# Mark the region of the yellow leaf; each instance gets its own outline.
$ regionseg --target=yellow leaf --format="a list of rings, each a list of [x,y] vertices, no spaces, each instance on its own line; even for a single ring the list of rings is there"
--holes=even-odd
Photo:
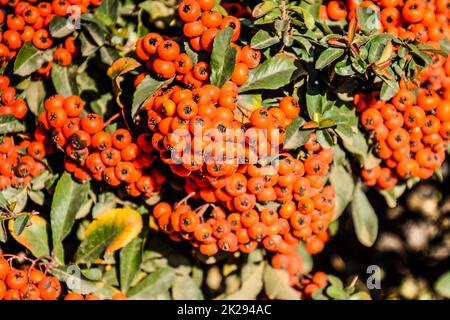
[[[15,234],[14,229],[14,220],[9,220],[8,224],[8,228],[12,236],[16,241],[29,250],[37,258],[50,255],[49,243],[48,230],[48,224],[46,220],[40,216],[34,215],[29,219],[30,225],[26,227],[19,235]]]
[[[99,216],[97,219],[90,223],[85,232],[85,241],[88,241],[90,237],[88,237],[101,228],[107,228],[110,230],[118,230],[118,233],[107,247],[105,253],[110,253],[124,247],[134,239],[142,231],[143,224],[141,215],[136,210],[121,208],[123,209],[114,209],[107,211]]]
[[[137,68],[141,65],[138,61],[132,58],[130,58],[124,57],[126,58],[121,58],[115,61],[108,70],[107,73],[108,76],[113,79],[117,78],[119,76],[129,72]]]
[[[122,92],[121,88],[120,83],[121,76],[137,68],[142,65],[138,61],[132,58],[124,57],[125,58],[120,58],[114,62],[110,68],[108,69],[107,74],[113,81],[113,87],[116,101],[123,110],[124,106],[120,99]]]

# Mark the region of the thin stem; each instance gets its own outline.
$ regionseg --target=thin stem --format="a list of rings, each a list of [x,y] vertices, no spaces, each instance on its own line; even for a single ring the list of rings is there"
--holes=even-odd
[[[116,114],[109,118],[104,124],[104,128],[108,126],[122,114],[120,113],[116,113]],[[124,115],[122,112],[123,117]],[[123,108],[122,111],[123,112]]]
[[[187,204],[187,201],[197,193],[194,192],[192,192],[184,198],[182,199],[177,203],[176,203],[175,207],[177,207],[181,205],[182,204]]]

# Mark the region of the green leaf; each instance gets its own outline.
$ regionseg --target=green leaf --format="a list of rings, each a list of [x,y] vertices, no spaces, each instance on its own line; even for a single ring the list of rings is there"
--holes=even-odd
[[[30,111],[37,117],[43,110],[43,103],[45,99],[46,95],[46,91],[45,86],[43,81],[32,81],[23,93],[27,103]]]
[[[346,132],[348,126],[343,125],[339,125],[335,130],[341,139],[346,150],[355,155],[361,163],[364,163],[367,157],[368,149],[367,141],[362,133],[358,129],[354,128],[350,128],[349,132]]]
[[[13,226],[14,233],[18,236],[21,234],[27,225],[30,219],[30,215],[26,213],[25,213],[18,215],[14,220],[14,228]]]
[[[185,42],[184,45],[184,50],[185,52],[191,60],[193,64],[194,65],[198,63],[198,53],[196,52],[190,47],[189,42]]]
[[[331,184],[336,190],[335,206],[334,215],[334,219],[336,219],[340,216],[351,201],[353,197],[353,193],[355,186],[353,178],[342,165],[337,166],[333,166],[329,177]]]
[[[99,7],[95,10],[95,14],[105,25],[110,26],[116,23],[117,17],[118,17],[119,1],[103,1]]]
[[[52,53],[49,51],[43,51],[36,48],[31,42],[25,42],[19,51],[15,60],[14,65],[14,74],[21,76],[27,76],[39,69],[46,62],[51,61],[52,57]]]
[[[291,7],[290,10],[294,11],[301,15],[303,17],[303,21],[308,30],[312,30],[315,26],[315,19],[313,15],[307,10],[305,8],[294,6],[295,7]]]
[[[241,279],[242,283],[240,289],[230,295],[227,296],[226,299],[231,300],[252,300],[257,299],[257,297],[263,288],[263,274],[264,276],[265,263],[260,263],[256,264],[252,263],[248,263],[243,266],[241,273]]]
[[[278,54],[264,62],[257,67],[249,71],[248,80],[240,88],[240,92],[244,92],[252,90],[269,89],[276,89],[280,88],[294,80],[296,77],[297,66],[295,64],[295,58],[287,54]]]
[[[172,289],[172,295],[175,300],[203,300],[204,298],[203,294],[201,290],[195,282],[190,276],[176,276]]]
[[[303,16],[306,27],[310,30],[314,29],[315,25],[315,19],[313,15],[308,11],[307,10],[303,10]]]
[[[423,66],[430,64],[432,61],[432,56],[424,52],[419,50],[416,46],[410,43],[407,44],[411,50],[412,55],[418,58],[423,64]]]
[[[321,53],[317,60],[315,64],[316,69],[320,70],[328,66],[332,63],[338,59],[344,54],[345,50],[340,48],[328,48]]]
[[[368,62],[371,64],[379,61],[387,44],[389,40],[384,34],[380,34],[382,35],[377,35],[371,39],[369,43],[370,45],[368,53]]]
[[[20,235],[15,233],[15,223],[13,220],[9,220],[8,224],[8,228],[11,234],[15,240],[29,250],[37,258],[50,255],[49,238],[49,230],[47,221],[43,218],[39,216],[35,215],[30,218],[31,225],[27,227],[22,231]]]
[[[347,58],[336,63],[335,66],[334,71],[335,69],[336,74],[347,77],[355,74],[355,70],[353,69],[351,61]]]
[[[306,250],[306,247],[304,243],[303,242],[299,242],[301,243],[297,246],[296,251],[300,254],[302,259],[303,267],[302,273],[306,274],[311,272],[312,271],[314,266],[313,261],[312,255]]]
[[[351,295],[350,300],[371,300],[371,296],[367,292],[361,291],[362,292],[357,292]]]
[[[279,7],[279,5],[277,2],[273,1],[263,1],[256,5],[252,13],[253,17],[258,18],[259,18]]]
[[[1,192],[6,200],[8,201],[9,205],[9,209],[15,213],[19,213],[23,211],[26,206],[28,199],[28,193],[26,188],[20,189],[16,189],[11,187],[6,189]]]
[[[154,22],[157,20],[161,20],[168,17],[173,17],[175,12],[174,7],[176,6],[170,5],[169,6],[170,2],[164,1],[159,1],[150,0],[139,3],[139,7],[146,11],[150,16],[151,21]]]
[[[328,276],[327,274],[327,279],[331,286],[338,287],[336,288],[344,289],[344,285],[342,281],[337,277],[329,274]]]
[[[366,61],[361,58],[357,58],[352,59],[352,66],[358,73],[363,74],[365,73],[369,65],[368,65]]]
[[[230,47],[230,42],[233,35],[233,29],[229,27],[224,29],[218,33],[214,40],[213,48],[210,61],[211,71],[210,80],[211,84],[215,85],[220,88],[230,79],[234,69],[235,65],[235,59],[237,52],[236,48]]]
[[[450,271],[447,271],[438,278],[434,285],[434,288],[438,294],[448,299],[450,299]]]
[[[120,57],[118,53],[115,49],[108,46],[103,46],[101,47],[100,48],[100,57],[103,63],[108,66],[110,65],[116,60]]]
[[[320,86],[319,77],[319,73],[315,70],[310,70],[307,83],[306,92],[306,105],[309,117],[312,119],[314,118],[315,114],[323,114],[323,103],[324,99],[323,95],[323,91]]]
[[[264,271],[264,286],[265,292],[270,299],[285,300],[300,300],[300,293],[292,288],[289,284],[289,277],[288,273],[284,270],[278,270],[266,264]]]
[[[12,115],[0,115],[0,134],[6,134],[11,133],[24,132],[25,130],[25,126],[22,122],[18,120]]]
[[[31,190],[38,191],[36,190],[41,190],[45,188],[47,182],[53,178],[53,177],[48,170],[46,170],[41,173],[33,178],[31,182]]]
[[[333,299],[340,300],[344,300],[348,299],[348,296],[343,287],[335,286],[332,285],[326,289],[326,292],[329,297]]]
[[[52,81],[55,88],[56,92],[65,96],[78,95],[78,89],[76,81],[76,66],[71,66],[65,67],[57,64],[52,65],[51,73]]]
[[[383,83],[380,92],[380,98],[385,101],[388,101],[395,96],[400,88],[399,89],[398,81],[397,81],[394,79],[390,81],[383,81]]]
[[[130,287],[139,271],[140,265],[142,261],[142,251],[143,239],[140,237],[138,237],[120,251],[120,271],[119,269],[120,277],[120,287],[123,292],[126,293]]]
[[[86,277],[87,279],[97,281],[101,280],[103,276],[103,272],[98,268],[91,268],[87,269],[81,270],[82,275]]]
[[[400,197],[406,190],[406,184],[399,184],[401,185],[397,185],[392,188],[388,190],[381,190],[380,193],[385,199],[387,204],[389,208],[395,208],[397,205],[397,201]]]
[[[300,147],[305,144],[308,140],[310,135],[314,130],[301,130],[301,127],[305,122],[304,118],[296,117],[286,129],[285,138],[283,145],[284,149],[296,149]]]
[[[145,299],[152,298],[170,289],[175,281],[175,274],[174,269],[165,267],[157,270],[146,277],[142,280],[135,286],[128,291],[127,296],[130,300],[141,300]]]
[[[99,48],[99,46],[94,43],[87,34],[87,33],[82,31],[79,36],[78,38],[81,44],[81,55],[84,57],[89,57],[93,55]]]
[[[70,233],[74,224],[76,215],[88,195],[89,189],[89,183],[82,184],[74,181],[69,173],[64,173],[59,180],[56,187],[52,202],[50,214],[50,219],[52,231],[53,249],[55,253],[55,257],[59,263],[64,264],[64,250],[62,242]]]
[[[446,52],[450,52],[450,39],[448,37],[444,37],[444,39],[443,39],[439,42],[441,49],[442,50]]]
[[[40,190],[38,191],[28,190],[28,195],[31,200],[35,203],[41,206],[43,206],[45,203],[45,196],[44,192]]]
[[[83,30],[87,32],[95,43],[99,46],[101,46],[105,43],[106,39],[107,31],[108,31],[106,27],[97,17],[90,13],[89,13],[82,15],[82,21],[81,25]]]
[[[102,193],[98,195],[98,198],[94,206],[93,205],[92,214],[93,218],[97,218],[99,216],[103,213],[116,207],[116,203],[118,199],[116,197],[114,193],[110,192],[105,192],[107,193]]]
[[[252,111],[263,107],[262,95],[259,93],[255,93],[257,94],[241,94],[237,96],[239,106],[241,106],[245,109]]]
[[[376,214],[373,208],[368,200],[366,196],[358,186],[354,193],[354,198],[352,202],[351,209],[352,216],[355,229],[358,240],[364,245],[368,247],[372,246],[377,238],[378,230],[378,219]]]
[[[91,107],[92,111],[102,116],[105,116],[110,109],[114,106],[114,103],[112,93],[108,92],[99,97],[97,100],[91,102]],[[105,129],[105,130],[109,128],[109,126]]]
[[[271,34],[268,31],[261,29],[252,37],[250,44],[252,48],[260,50],[270,47],[275,44],[279,43],[280,39],[275,35]]]
[[[68,21],[67,17],[58,16],[54,16],[51,21],[49,25],[49,29],[50,33],[53,38],[62,38],[67,36],[73,32],[74,28],[72,24],[68,23]],[[114,1],[106,1],[109,2],[116,2]]]
[[[140,82],[136,89],[134,93],[131,111],[132,117],[135,117],[138,113],[143,103],[152,95],[159,89],[165,87],[173,81],[173,78],[166,80],[162,81],[155,79],[149,75],[146,75],[144,79]]]
[[[324,147],[328,148],[331,147],[334,143],[333,138],[329,132],[329,131],[325,129],[326,130],[319,130],[316,132],[317,136],[317,140],[323,148]],[[321,128],[327,128],[327,125],[321,122],[320,125]]]

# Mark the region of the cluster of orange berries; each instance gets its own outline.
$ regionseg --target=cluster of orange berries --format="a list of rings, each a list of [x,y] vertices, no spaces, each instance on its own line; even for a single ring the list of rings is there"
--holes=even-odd
[[[13,138],[9,136],[4,136],[0,138],[0,191],[9,187],[20,188],[28,186],[34,176],[35,177],[45,170],[45,166],[41,161],[45,155],[45,149],[43,144],[35,141],[23,140],[19,145],[15,145]]]
[[[377,186],[382,189],[389,189],[395,186],[399,179],[407,179],[413,177],[424,179],[431,177],[435,169],[441,166],[445,158],[445,151],[450,138],[450,91],[448,87],[450,83],[450,60],[435,52],[431,64],[419,72],[418,78],[420,86],[401,82],[399,92],[389,101],[385,102],[379,99],[379,92],[374,92],[367,95],[359,94],[355,96],[356,107],[360,114],[361,123],[372,135],[375,141],[375,153],[382,161],[381,165],[362,169],[362,176],[367,184],[371,186]],[[375,2],[378,7],[368,1],[364,1],[367,5],[371,5],[380,11],[381,30],[412,41],[416,40],[438,49],[440,48],[439,41],[450,34],[448,18],[450,12],[447,0],[428,1],[416,0],[401,1],[397,0],[382,0]]]
[[[131,196],[138,196],[142,194],[149,197],[154,193],[159,191],[160,185],[165,181],[165,177],[155,168],[151,169],[154,159],[150,135],[145,133],[138,136],[135,142],[129,130],[125,129],[117,129],[114,133],[110,134],[104,130],[105,123],[100,115],[93,113],[83,114],[84,104],[80,96],[70,96],[66,98],[57,94],[45,100],[44,105],[45,110],[38,118],[40,126],[35,130],[34,138],[52,150],[52,145],[64,150],[65,154],[64,164],[66,171],[73,173],[76,179],[83,182],[92,178],[97,181],[103,181],[115,188],[124,183],[127,193]]]
[[[359,7],[369,7],[376,13],[380,20],[378,27],[378,32],[385,32],[412,41],[417,40],[423,42],[431,41],[438,42],[446,37],[450,38],[450,28],[448,22],[449,11],[448,0],[432,0],[428,1],[422,0],[375,0],[371,1],[347,0],[343,1],[339,0],[334,0],[325,2],[320,8],[320,17],[325,20],[330,19],[335,21],[350,20],[356,16],[356,9]]]
[[[416,40],[422,42],[440,42],[445,36],[450,37],[450,29],[448,23],[448,18],[450,11],[448,7],[448,0],[434,0],[430,1],[420,0],[408,0],[404,1],[396,0],[380,0],[374,2],[379,7],[380,17],[380,21],[382,25],[382,29],[386,32],[400,37],[412,41]]]
[[[24,264],[19,268],[15,268],[11,266],[12,260],[19,257],[12,255],[2,255],[0,252],[0,300],[57,300],[61,298],[65,300],[101,300],[97,295],[91,294],[83,295],[74,291],[68,293],[64,295],[62,292],[62,287],[60,281],[55,277],[46,275],[47,271],[44,272],[40,269],[47,269],[42,265],[36,266],[36,261],[29,264]],[[126,296],[122,292],[118,291],[113,295],[112,300],[127,300]]]
[[[441,99],[435,91],[423,88],[419,90],[416,98],[410,89],[402,88],[391,101],[385,102],[378,98],[378,93],[373,93],[367,96],[360,94],[356,98],[357,109],[361,111],[360,120],[365,129],[372,133],[375,140],[375,152],[378,157],[383,160],[383,164],[370,168],[362,169],[362,175],[366,183],[372,186],[376,185],[382,189],[389,189],[397,184],[398,178],[403,179],[414,177],[425,179],[431,177],[435,169],[441,166],[445,158],[445,150],[450,138],[450,101]]]
[[[42,1],[33,0],[21,1],[14,1],[2,0],[0,3],[0,23],[3,27],[0,31],[0,64],[2,65],[8,61],[13,59],[24,43],[30,42],[38,49],[44,50],[48,49],[54,45],[54,41],[48,29],[50,23],[55,16],[79,18],[80,14],[87,12],[89,6],[97,6],[101,4],[102,0],[64,0]],[[74,45],[74,37],[68,36],[63,42],[54,52],[54,61],[65,66],[71,63],[73,55],[76,55],[79,49]],[[45,66],[38,70],[39,74],[47,76],[52,64],[47,62]]]
[[[231,15],[223,17],[221,13],[213,9],[215,0],[186,0],[179,4],[178,11],[180,18],[184,22],[183,33],[189,40],[190,47],[197,51],[211,52],[215,38],[220,31],[229,27],[234,29],[230,45],[236,49],[236,64],[230,80],[237,85],[241,85],[246,82],[249,70],[258,66],[261,56],[260,52],[248,46],[240,46],[234,43],[239,38],[241,27],[239,19]],[[210,67],[208,61],[200,61],[194,64],[187,53],[182,53],[179,45],[174,39],[165,39],[157,33],[150,33],[143,37],[139,38],[136,44],[136,55],[146,62],[147,69],[153,72],[159,77],[167,79],[175,77],[177,81],[190,88],[199,88],[208,82],[210,75]],[[145,74],[142,74],[139,79],[142,79]]]
[[[29,264],[19,269],[10,266],[10,263],[0,253],[0,300],[55,300],[60,297],[62,288],[58,279],[52,276],[48,276],[38,268],[31,267]]]
[[[153,131],[152,146],[160,152],[160,159],[169,166],[174,173],[185,179],[185,192],[208,203],[220,203],[211,212],[209,217],[198,214],[186,205],[167,209],[168,204],[164,204],[165,211],[155,206],[154,213],[161,228],[175,239],[190,239],[204,254],[213,255],[219,250],[251,252],[261,243],[269,251],[291,252],[301,238],[306,241],[308,250],[313,253],[320,252],[327,237],[327,227],[333,216],[335,190],[324,183],[333,156],[330,149],[322,149],[313,133],[305,146],[307,153],[303,162],[287,153],[280,154],[286,126],[301,112],[297,100],[289,96],[282,99],[278,107],[254,110],[250,115],[250,122],[245,124],[235,119],[231,109],[235,109],[235,104],[222,106],[220,97],[227,96],[227,91],[237,87],[229,81],[222,90],[210,84],[190,91],[176,86],[155,94],[146,104],[149,128]],[[268,208],[258,211],[256,205],[274,202],[280,203],[279,210]],[[257,162],[274,155],[280,158],[274,163],[261,164]],[[195,236],[197,228],[202,231],[201,236]],[[226,215],[224,207],[230,213]]]
[[[193,192],[185,199],[172,206],[165,202],[158,203],[153,210],[153,214],[156,219],[161,230],[169,235],[172,240],[177,241],[188,240],[205,255],[214,255],[220,251],[250,253],[261,245],[268,251],[285,255],[291,255],[299,243],[299,239],[306,241],[306,249],[313,254],[322,251],[324,243],[329,238],[326,230],[328,221],[324,221],[323,213],[316,209],[304,209],[299,202],[298,210],[294,201],[288,201],[282,204],[279,210],[272,208],[265,208],[260,211],[253,209],[242,211],[229,212],[220,205],[208,204],[203,205],[194,210],[186,201],[195,194]],[[330,198],[323,200],[328,202]]]
[[[16,99],[16,90],[12,87],[9,86],[10,82],[9,78],[4,75],[0,75],[0,115],[12,115],[18,119],[23,119],[28,111],[28,107],[26,102],[22,99]]]

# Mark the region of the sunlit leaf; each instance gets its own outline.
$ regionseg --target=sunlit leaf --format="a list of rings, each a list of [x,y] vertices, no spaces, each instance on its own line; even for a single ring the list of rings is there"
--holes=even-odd
[[[84,239],[77,250],[76,257],[76,261],[80,263],[86,263],[94,260],[100,257],[102,253],[110,253],[122,248],[129,244],[132,240],[136,238],[142,229],[143,224],[141,215],[135,210],[122,208],[124,209],[113,209],[102,214],[96,219],[90,223],[86,230]]]
[[[316,59],[315,67],[320,70],[328,66],[338,59],[343,55],[345,51],[344,49],[336,48],[329,48],[327,49],[321,53],[317,60]]]
[[[168,85],[173,81],[173,78],[165,80],[159,80],[155,79],[149,75],[146,75],[142,81],[138,85],[134,93],[132,105],[131,110],[132,117],[136,116],[139,112],[140,108],[145,101],[159,89]]]
[[[61,94],[64,96],[78,95],[78,89],[76,81],[76,66],[69,66],[65,67],[57,64],[53,64],[51,71],[51,78],[57,93]]]
[[[294,80],[298,74],[299,70],[295,64],[295,58],[290,55],[284,54],[279,54],[262,63],[257,67],[249,71],[248,80],[239,88],[240,92],[244,92],[252,90],[263,89],[276,89],[280,88]]]
[[[434,285],[435,290],[442,296],[448,299],[450,299],[450,271],[447,271],[447,272],[441,275],[437,280]]]
[[[113,85],[116,101],[121,108],[124,108],[124,106],[120,100],[120,96],[122,91],[120,84],[120,77],[125,74],[134,70],[142,65],[138,61],[132,58],[124,57],[126,58],[121,58],[115,61],[109,69],[108,68],[107,75],[113,80]]]
[[[52,57],[51,52],[37,49],[30,41],[23,44],[18,53],[14,63],[14,74],[21,76],[25,76],[29,75],[40,68],[46,62],[51,61]]]
[[[49,238],[49,227],[47,221],[43,218],[39,216],[35,215],[30,218],[30,225],[23,229],[20,235],[17,235],[14,230],[15,224],[13,220],[9,220],[8,224],[8,228],[13,238],[19,243],[29,250],[37,258],[50,255]]]
[[[235,59],[237,52],[236,48],[231,47],[230,45],[233,34],[233,28],[225,28],[224,30],[220,31],[214,39],[213,48],[210,61],[211,71],[210,80],[211,84],[221,87],[230,79],[234,69],[235,65]]]

